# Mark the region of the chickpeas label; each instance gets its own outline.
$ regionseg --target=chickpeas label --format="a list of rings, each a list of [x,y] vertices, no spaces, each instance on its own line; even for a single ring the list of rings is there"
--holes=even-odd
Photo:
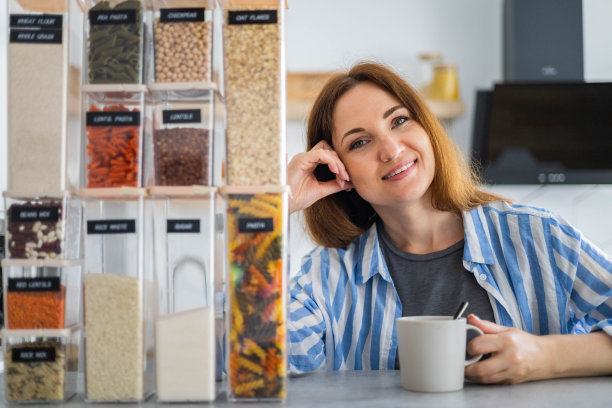
[[[42,278],[8,278],[8,291],[15,292],[28,292],[51,291],[56,292],[60,291],[60,277],[44,277]]]
[[[34,30],[10,29],[10,43],[37,43],[60,44],[62,43],[62,30]]]
[[[86,126],[140,126],[140,112],[132,111],[134,112],[86,112]]]
[[[205,8],[182,8],[178,9],[160,9],[160,23],[185,22],[200,22],[205,21]]]
[[[36,28],[59,29],[63,27],[63,15],[44,14],[40,15],[20,14],[10,14],[10,27],[19,28]]]
[[[253,24],[276,24],[278,21],[277,10],[241,10],[239,11],[229,11],[228,20],[229,25]]]
[[[12,351],[12,362],[19,362],[23,363],[36,362],[54,362],[56,357],[55,348],[51,347],[47,348],[25,348],[14,348]]]
[[[163,118],[162,119],[164,124],[189,123],[201,123],[201,110],[197,109],[192,110],[164,110],[162,114]]]
[[[128,24],[135,24],[136,22],[137,10],[89,10],[89,20],[91,25]]]

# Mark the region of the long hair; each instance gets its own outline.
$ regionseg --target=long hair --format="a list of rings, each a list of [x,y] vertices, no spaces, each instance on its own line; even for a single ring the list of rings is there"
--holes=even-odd
[[[363,82],[370,82],[395,97],[409,111],[411,119],[420,124],[428,135],[433,149],[435,161],[435,172],[430,188],[432,205],[435,209],[457,213],[472,209],[481,204],[500,200],[501,198],[478,188],[479,180],[474,170],[467,165],[460,151],[447,135],[444,129],[415,90],[400,77],[388,68],[376,63],[359,63],[351,68],[348,73],[337,74],[327,81],[314,103],[309,116],[307,134],[307,145],[308,151],[323,139],[332,147],[333,124],[334,109],[337,102],[346,92]],[[376,212],[353,188],[350,192],[342,191],[320,199],[305,210],[305,220],[310,235],[315,242],[326,247],[344,248],[375,223]]]

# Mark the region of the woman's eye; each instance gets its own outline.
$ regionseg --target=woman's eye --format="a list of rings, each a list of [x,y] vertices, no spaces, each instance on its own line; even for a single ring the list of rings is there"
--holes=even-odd
[[[399,126],[408,121],[409,119],[410,118],[403,116],[399,116],[401,117],[398,117],[393,120],[393,127]]]
[[[366,144],[367,142],[368,141],[362,139],[360,140],[354,141],[354,142],[350,144],[349,149],[352,150],[360,147]]]

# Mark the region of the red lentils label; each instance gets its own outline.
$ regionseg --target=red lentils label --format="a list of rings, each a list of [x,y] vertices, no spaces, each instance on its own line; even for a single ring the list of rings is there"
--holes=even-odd
[[[257,24],[276,24],[278,21],[277,10],[241,10],[239,11],[229,11],[228,20],[229,25]]]
[[[30,292],[51,291],[55,292],[60,291],[60,277],[40,277],[38,278],[8,278],[8,291],[15,292]]]
[[[181,22],[201,22],[205,21],[205,8],[179,8],[175,9],[160,9],[160,22],[164,23]]]

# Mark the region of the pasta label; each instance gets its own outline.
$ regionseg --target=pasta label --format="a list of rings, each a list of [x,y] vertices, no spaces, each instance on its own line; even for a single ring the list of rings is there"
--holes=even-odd
[[[135,24],[136,22],[137,10],[89,10],[89,20],[91,25],[101,25],[124,24]]]
[[[242,218],[238,220],[239,221],[238,230],[241,233],[266,232],[271,232],[274,228],[273,222],[273,218]]]
[[[37,28],[58,29],[62,29],[63,25],[63,15],[44,14],[40,15],[22,14],[10,14],[10,28]]]
[[[278,20],[277,14],[277,10],[241,10],[239,11],[229,11],[228,20],[229,25],[261,24],[277,24]]]
[[[186,219],[172,220],[168,219],[167,222],[167,233],[200,233],[200,220],[196,219],[190,220]]]
[[[139,126],[141,121],[140,112],[136,111],[130,112],[87,112],[86,117],[86,126]]]
[[[32,292],[49,291],[60,292],[60,277],[44,277],[42,278],[8,278],[8,292]]]
[[[164,110],[162,114],[164,124],[189,123],[201,123],[201,109],[194,109],[192,110]]]
[[[87,234],[112,234],[131,233],[135,233],[135,220],[106,220],[102,221],[87,221]]]
[[[201,22],[205,21],[205,8],[181,8],[177,9],[160,9],[160,22],[164,23],[181,22]]]
[[[17,348],[12,350],[12,362],[19,362],[23,363],[36,362],[54,362],[56,357],[55,348],[51,347],[47,348]]]

